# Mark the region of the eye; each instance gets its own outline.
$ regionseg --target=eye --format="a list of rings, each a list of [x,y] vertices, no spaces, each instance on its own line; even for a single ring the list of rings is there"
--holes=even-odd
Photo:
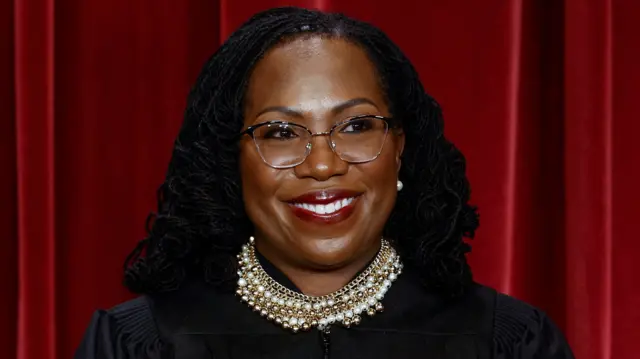
[[[345,133],[357,133],[364,132],[370,130],[375,127],[374,124],[375,118],[360,118],[362,119],[357,119],[349,121],[342,126],[340,132]]]
[[[275,124],[273,125],[269,125],[265,126],[260,136],[264,139],[285,140],[294,139],[299,137],[298,133],[291,126],[284,124]]]

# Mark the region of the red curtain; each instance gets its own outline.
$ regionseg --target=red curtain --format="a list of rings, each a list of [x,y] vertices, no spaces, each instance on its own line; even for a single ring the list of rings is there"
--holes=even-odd
[[[638,93],[640,54],[640,2],[633,0],[392,1],[344,0],[184,0],[180,1],[76,0],[16,0],[0,2],[0,127],[0,223],[6,234],[0,245],[0,277],[5,293],[0,298],[0,353],[3,358],[36,359],[70,358],[95,308],[107,308],[130,297],[121,286],[121,266],[125,255],[144,234],[144,218],[154,207],[155,188],[160,184],[181,119],[186,95],[205,59],[234,28],[256,11],[279,5],[296,5],[343,12],[378,25],[400,45],[419,70],[426,89],[440,101],[445,111],[448,135],[468,157],[474,202],[480,206],[482,224],[470,259],[477,279],[544,309],[562,327],[579,359],[636,359],[636,342],[640,337],[640,292],[634,266],[639,246],[634,225],[638,215],[640,173],[636,140],[640,130]]]

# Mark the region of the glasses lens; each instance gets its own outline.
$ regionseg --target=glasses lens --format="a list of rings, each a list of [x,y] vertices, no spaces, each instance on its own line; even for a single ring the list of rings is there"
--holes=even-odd
[[[307,130],[299,126],[283,123],[275,123],[273,124],[266,124],[255,129],[253,136],[258,149],[264,161],[271,166],[276,167],[284,167],[297,165],[305,159],[310,136]]]
[[[335,151],[343,160],[351,162],[366,162],[375,159],[379,154],[384,144],[388,128],[387,122],[382,119],[374,117],[363,117],[354,119],[346,122],[337,127],[333,130],[331,139],[335,147]]]

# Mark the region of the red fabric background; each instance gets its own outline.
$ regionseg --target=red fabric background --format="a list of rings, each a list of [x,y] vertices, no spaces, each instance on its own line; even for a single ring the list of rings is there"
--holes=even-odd
[[[633,0],[390,1],[373,3],[369,0],[242,0],[129,1],[125,0],[16,0],[0,2],[0,158],[0,223],[7,237],[0,242],[0,277],[4,292],[0,299],[0,354],[3,358],[46,359],[71,357],[93,311],[113,305],[130,297],[120,285],[122,260],[144,232],[144,218],[154,207],[155,188],[160,184],[180,122],[186,95],[205,59],[234,28],[256,11],[279,5],[297,5],[343,12],[377,24],[402,47],[418,69],[428,91],[440,101],[445,111],[448,135],[467,155],[474,202],[480,206],[482,223],[471,259],[477,279],[545,309],[564,330],[579,359],[637,358],[635,345],[640,336],[640,292],[634,266],[639,246],[634,225],[640,204],[637,135],[640,131],[638,93],[640,54],[637,37],[640,33],[640,2]]]

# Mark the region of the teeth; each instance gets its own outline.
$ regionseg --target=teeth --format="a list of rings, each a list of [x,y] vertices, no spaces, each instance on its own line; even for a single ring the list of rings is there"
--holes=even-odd
[[[353,196],[352,198],[347,198],[330,203],[325,205],[319,204],[297,203],[293,204],[297,207],[319,214],[329,214],[333,213],[350,204],[354,200]]]

